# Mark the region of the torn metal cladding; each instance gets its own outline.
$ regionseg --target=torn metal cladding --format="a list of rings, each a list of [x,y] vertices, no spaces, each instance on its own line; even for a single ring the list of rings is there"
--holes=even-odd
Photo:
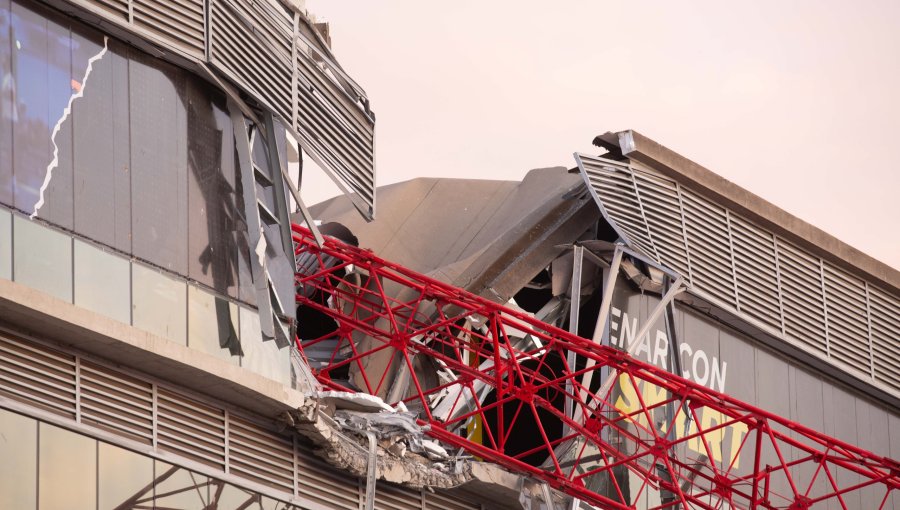
[[[786,213],[633,131],[598,136],[595,142],[611,151],[606,157],[575,154],[579,171],[602,215],[626,245],[650,259],[685,276],[693,297],[704,300],[760,330],[767,343],[783,344],[781,349],[799,350],[845,372],[874,389],[895,405],[900,401],[900,370],[894,361],[896,340],[900,337],[900,298],[894,286],[900,281],[900,273],[859,254],[855,259],[880,272],[869,275],[831,252],[854,252],[851,248]],[[794,225],[805,237],[794,234],[784,224]],[[677,164],[686,169],[683,173],[671,168]],[[709,184],[712,189],[695,186],[697,182]],[[772,218],[780,218],[782,224],[773,223]]]
[[[298,305],[319,311],[335,320],[335,330],[318,337],[298,340],[300,350],[317,355],[314,372],[321,384],[330,390],[382,395],[393,383],[386,363],[374,366],[366,360],[376,354],[404,367],[408,380],[386,404],[407,407],[427,435],[451,447],[542,481],[572,497],[606,508],[633,508],[638,500],[654,502],[648,508],[776,508],[838,501],[853,492],[873,488],[883,493],[882,509],[900,487],[898,463],[843,442],[632,357],[628,353],[580,337],[519,310],[502,305],[392,263],[367,252],[329,238],[320,249],[308,231],[294,225],[297,254],[320,261],[297,275]],[[649,325],[662,317],[666,305],[683,287],[675,278],[651,317],[637,333],[647,336]],[[523,422],[530,420],[534,445],[527,450],[513,448]],[[837,482],[834,473],[855,476],[861,483]],[[356,472],[364,473],[366,460],[362,454]],[[625,259],[627,248],[619,248],[612,256]],[[823,473],[821,478],[801,475],[807,471]],[[655,269],[646,267],[647,278],[672,278],[650,275]],[[473,435],[473,426],[480,425],[480,440]],[[575,366],[568,362],[570,352],[577,355]],[[590,384],[585,384],[588,374],[596,374]],[[632,352],[640,341],[627,344]],[[723,459],[723,450],[735,454]],[[573,416],[566,412],[568,400]]]
[[[222,88],[228,93],[233,85],[257,106],[274,114],[294,136],[304,151],[347,195],[357,210],[368,220],[375,219],[375,197],[374,116],[365,93],[340,66],[319,31],[300,6],[290,1],[247,2],[235,0],[187,0],[183,2],[153,2],[149,9],[139,0],[122,0],[113,8],[105,0],[45,0],[50,4],[94,23],[100,17],[105,30],[177,65],[200,68],[217,84],[229,83]]]

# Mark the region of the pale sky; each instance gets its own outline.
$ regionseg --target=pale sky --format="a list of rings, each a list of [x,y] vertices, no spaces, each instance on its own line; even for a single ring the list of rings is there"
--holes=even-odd
[[[896,1],[605,2],[307,0],[308,11],[330,23],[334,52],[345,69],[367,91],[376,115],[376,161],[379,186],[421,176],[520,180],[529,169],[548,166],[574,166],[572,152],[600,153],[590,144],[594,136],[607,131],[636,130],[896,268],[900,268],[900,3]],[[318,171],[305,174],[303,194],[311,204],[337,193]]]

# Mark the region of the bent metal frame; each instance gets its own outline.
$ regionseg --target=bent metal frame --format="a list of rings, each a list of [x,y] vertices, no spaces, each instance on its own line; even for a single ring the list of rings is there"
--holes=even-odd
[[[635,359],[624,352],[575,335],[498,304],[420,274],[328,237],[320,247],[306,228],[292,226],[299,264],[297,301],[334,319],[338,329],[320,338],[297,341],[300,352],[316,350],[315,376],[322,385],[333,390],[354,391],[344,375],[355,372],[360,392],[384,396],[392,406],[401,401],[414,412],[431,437],[471,455],[538,478],[573,497],[607,508],[630,509],[644,494],[656,493],[650,508],[725,508],[804,509],[826,501],[847,510],[846,495],[860,490],[876,493],[880,508],[890,508],[892,495],[900,488],[900,464]],[[538,446],[524,452],[507,453],[506,445],[518,422],[530,414],[539,429]],[[624,410],[615,406],[617,391],[637,395],[637,407]],[[548,433],[539,416],[551,416],[564,424],[562,435]],[[437,378],[416,370],[425,359],[439,373]],[[547,460],[536,466],[522,460],[539,452]],[[721,456],[726,430],[730,430],[730,456]],[[644,401],[648,386],[665,397]],[[470,433],[474,422],[485,424],[480,438]],[[376,357],[388,361],[376,369],[369,361]],[[330,353],[322,363],[322,349]],[[700,419],[707,412],[716,419]],[[666,295],[677,293],[677,283]]]

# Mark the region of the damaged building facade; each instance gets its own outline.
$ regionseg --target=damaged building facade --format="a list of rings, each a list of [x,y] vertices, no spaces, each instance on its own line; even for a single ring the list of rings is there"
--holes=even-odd
[[[896,272],[633,131],[597,136],[598,155],[577,154],[571,166],[533,170],[520,182],[420,179],[378,188],[379,216],[375,219],[374,116],[365,93],[330,53],[328,31],[293,0],[0,0],[0,508],[436,509],[529,508],[890,508],[900,503],[897,463],[900,452],[900,310]],[[307,209],[300,196],[302,171],[326,171],[345,195]]]
[[[289,213],[305,209],[297,189],[302,159],[310,171],[325,171],[344,189],[361,217],[374,215],[374,115],[364,92],[336,61],[329,48],[327,27],[308,15],[300,2],[269,0],[75,0],[67,1],[1,0],[0,5],[0,507],[23,509],[142,508],[215,509],[359,508],[366,496],[364,477],[328,463],[316,450],[324,437],[349,442],[334,422],[318,422],[316,388],[294,345],[294,260]],[[471,497],[424,489],[426,479],[415,486],[379,485],[373,501],[380,508],[480,508]]]
[[[325,302],[309,293],[303,308],[336,317],[332,331],[297,331],[311,366],[323,384],[376,395],[388,402],[399,402],[441,431],[431,435],[542,482],[522,485],[521,503],[527,508],[571,508],[574,503],[610,508],[893,508],[899,504],[895,460],[900,454],[900,368],[897,351],[900,336],[899,273],[632,130],[597,136],[598,155],[576,154],[574,166],[531,170],[521,182],[422,178],[379,188],[379,220],[369,224],[357,218],[346,199],[339,197],[312,207],[312,214],[327,225],[339,222],[353,233],[353,241],[384,259],[326,250],[333,258],[300,268],[302,286],[328,290]],[[826,467],[830,454],[845,445],[857,445],[882,461],[883,486],[846,464]],[[322,284],[330,273],[321,267],[350,261],[331,288]],[[595,353],[567,333],[601,346]],[[628,353],[637,362],[621,364],[615,352]],[[358,323],[346,337],[338,323]]]

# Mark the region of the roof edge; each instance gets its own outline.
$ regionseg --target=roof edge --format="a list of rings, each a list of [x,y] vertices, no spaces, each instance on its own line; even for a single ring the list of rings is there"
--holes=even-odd
[[[788,240],[796,243],[817,255],[836,264],[852,273],[865,279],[874,279],[895,293],[900,293],[900,271],[851,246],[819,228],[795,216],[757,195],[745,189],[634,130],[615,132],[623,155],[656,170],[681,183],[691,186],[696,192],[731,208]]]

